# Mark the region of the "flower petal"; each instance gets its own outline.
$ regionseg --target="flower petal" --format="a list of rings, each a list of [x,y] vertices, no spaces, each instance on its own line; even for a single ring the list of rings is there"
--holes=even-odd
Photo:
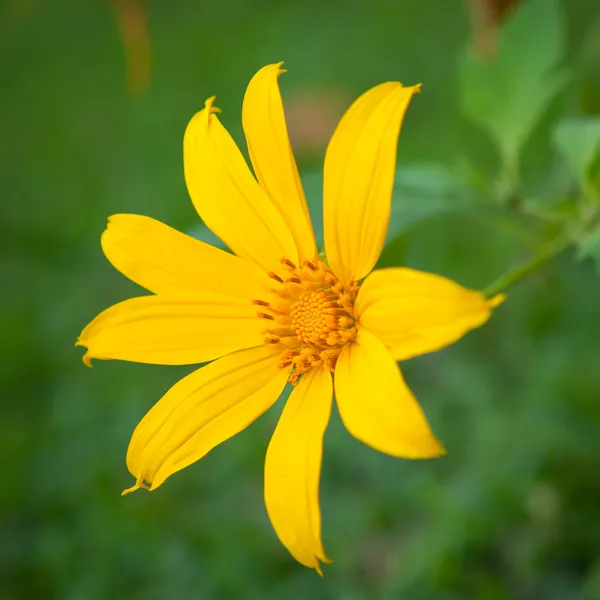
[[[280,350],[272,346],[265,345],[231,354],[202,367],[175,384],[146,415],[135,429],[127,453],[127,466],[137,483],[124,494],[149,484],[149,489],[156,489],[171,475],[200,459],[216,446],[248,427],[276,401],[284,387],[288,376],[288,370],[280,368]]]
[[[231,352],[264,344],[265,324],[257,317],[255,307],[247,300],[207,291],[193,296],[168,297],[164,296],[149,296],[133,298],[114,305],[98,315],[81,333],[77,344],[88,348],[83,360],[90,366],[91,359],[114,359],[153,364],[174,365],[195,364],[215,359]]]
[[[365,281],[359,291],[355,306],[355,314],[361,325],[377,336],[392,352],[396,360],[405,360],[426,353],[438,350],[456,341],[470,330],[483,324],[490,317],[492,308],[502,301],[502,295],[488,301],[481,293],[467,289],[452,281],[443,277],[406,268],[389,268],[375,271]]]
[[[345,285],[365,277],[375,265],[383,247],[390,217],[392,192],[396,162],[397,141],[404,115],[413,94],[419,91],[420,86],[404,87],[398,82],[387,82],[374,87],[358,98],[343,116],[327,148],[324,170],[324,228],[326,253],[331,268]]]
[[[321,519],[319,503],[319,482],[322,458],[323,437],[330,417],[333,388],[330,374],[324,366],[314,369],[304,376],[292,392],[284,409],[267,451],[265,466],[265,499],[268,514],[279,539],[299,562],[308,567],[314,568],[321,574],[320,562],[331,562],[325,554],[321,539]]]
[[[307,204],[289,139],[278,81],[278,76],[286,71],[280,68],[283,62],[266,66],[258,71],[250,82],[245,95],[242,112],[242,119],[250,157],[257,179],[283,217],[294,238],[298,252],[300,261],[315,259],[317,254],[313,231]]]
[[[131,280],[148,290],[156,294],[201,293],[210,290],[244,298],[260,299],[268,288],[267,279],[260,269],[236,256],[186,235],[150,217],[132,214],[118,214],[110,217],[101,239],[103,251],[113,266]]]
[[[335,393],[342,421],[352,435],[366,444],[384,453],[405,458],[427,458],[436,457],[444,453],[444,449],[434,436],[420,407],[404,381],[397,365],[389,351],[376,337],[366,330],[359,330],[356,341],[345,346],[338,359],[335,370]]]
[[[215,114],[217,110],[213,105],[214,97],[206,101],[205,108],[193,117],[187,127],[184,138],[184,164],[186,181],[189,193],[198,213],[205,223],[235,254],[256,264],[268,272],[277,267],[282,256],[297,262],[298,256],[293,237],[281,214],[253,177],[240,151]]]

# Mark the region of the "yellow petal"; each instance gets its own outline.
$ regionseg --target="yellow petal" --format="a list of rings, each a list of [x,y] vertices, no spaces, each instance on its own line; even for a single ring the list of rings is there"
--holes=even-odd
[[[412,95],[419,90],[420,86],[404,87],[398,82],[387,82],[374,87],[358,98],[344,115],[332,137],[326,152],[324,171],[324,227],[326,254],[332,270],[346,284],[365,277],[373,268],[383,248],[391,211],[391,199],[396,163],[397,142],[403,118]]]
[[[330,417],[333,391],[330,372],[323,366],[311,371],[303,377],[290,395],[268,448],[265,465],[265,501],[270,520],[280,540],[297,560],[304,565],[315,569],[321,574],[320,562],[330,562],[325,553],[321,539],[321,517],[319,503],[319,484],[322,456],[323,437]]]
[[[261,186],[278,209],[294,237],[300,260],[314,260],[317,254],[313,231],[308,209],[295,160],[289,140],[282,102],[278,84],[278,76],[286,71],[280,68],[283,63],[265,66],[252,78],[245,95],[242,112],[242,117],[250,158],[257,178]]]
[[[150,217],[132,214],[118,214],[110,217],[101,239],[103,251],[114,267],[134,282],[152,292],[162,294],[196,293],[210,290],[244,298],[259,299],[264,297],[268,279],[257,267],[231,254],[188,236]]]
[[[376,337],[366,330],[359,330],[356,341],[345,346],[338,359],[335,370],[335,392],[339,410],[343,423],[352,435],[366,444],[384,453],[405,458],[430,458],[444,454],[444,449],[434,436],[420,407],[404,381],[396,362],[389,351]]]
[[[265,324],[256,315],[256,307],[247,300],[207,291],[201,294],[185,297],[149,296],[133,298],[114,305],[98,315],[81,333],[76,345],[85,346],[88,350],[83,359],[89,366],[91,359],[113,359],[155,364],[174,365],[196,364],[214,359],[234,351],[264,344]]]
[[[131,491],[147,482],[152,490],[156,489],[171,475],[203,457],[213,448],[246,428],[268,409],[278,398],[287,380],[288,370],[280,368],[280,350],[272,346],[265,345],[233,353],[197,370],[174,385],[145,416],[134,431],[127,453],[127,467],[136,480],[136,484]]]
[[[470,330],[483,324],[490,317],[492,308],[502,300],[499,296],[488,301],[481,293],[467,289],[448,279],[436,275],[405,268],[391,268],[374,271],[361,286],[355,305],[355,313],[361,325],[377,336],[392,352],[396,360],[404,360],[426,353],[438,350],[456,341]]]
[[[208,227],[237,255],[254,263],[267,272],[277,267],[281,258],[285,257],[296,262],[298,257],[293,237],[281,214],[253,177],[240,151],[215,114],[218,109],[212,106],[214,98],[206,100],[205,108],[194,116],[187,127],[184,138],[184,163],[186,183],[192,200],[200,216]]]

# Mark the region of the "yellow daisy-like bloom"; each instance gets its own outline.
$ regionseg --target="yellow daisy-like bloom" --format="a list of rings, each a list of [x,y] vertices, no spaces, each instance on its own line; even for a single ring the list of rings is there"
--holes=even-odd
[[[420,87],[391,82],[380,84],[359,97],[343,116],[327,148],[324,169],[324,224],[326,261],[318,255],[307,205],[288,137],[278,82],[282,63],[263,67],[252,79],[244,96],[242,118],[255,178],[236,145],[219,120],[211,97],[189,123],[184,136],[185,179],[192,201],[205,224],[233,251],[233,255],[190,237],[148,217],[128,214],[112,215],[100,242],[107,259],[124,275],[152,293],[116,304],[99,315],[84,329],[77,343],[88,348],[83,360],[114,359],[165,365],[184,365],[212,361],[175,384],[145,416],[134,431],[127,454],[127,467],[137,481],[126,493],[141,488],[155,490],[172,474],[200,459],[212,449],[248,426],[274,404],[288,381],[294,385],[268,448],[265,466],[265,502],[276,535],[299,562],[320,572],[320,562],[329,562],[322,545],[318,493],[324,433],[329,420],[334,392],[342,421],[352,435],[377,450],[401,458],[430,458],[444,453],[395,362],[440,349],[486,321],[500,299],[489,299],[442,277],[405,268],[389,268],[371,272],[383,247],[390,214],[398,135],[408,104]]]

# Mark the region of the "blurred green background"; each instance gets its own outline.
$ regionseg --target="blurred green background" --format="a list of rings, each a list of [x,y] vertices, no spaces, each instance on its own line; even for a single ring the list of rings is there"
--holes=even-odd
[[[381,265],[406,265],[442,274],[479,289],[529,254],[557,221],[485,204],[486,190],[495,189],[501,167],[494,143],[463,106],[465,51],[470,47],[485,56],[494,40],[481,23],[481,3],[446,0],[292,1],[257,0],[116,2],[71,0],[4,1],[0,3],[0,163],[1,375],[0,598],[81,600],[197,598],[202,599],[327,599],[400,598],[414,600],[504,599],[593,600],[600,599],[600,281],[593,263],[569,251],[516,287],[488,324],[444,351],[404,363],[404,374],[449,452],[439,461],[409,462],[381,455],[350,438],[334,414],[326,436],[321,491],[325,547],[335,561],[322,578],[294,562],[272,532],[262,500],[262,473],[265,450],[282,402],[247,430],[153,492],[119,496],[132,482],[124,461],[130,435],[141,417],[177,379],[192,369],[96,361],[93,369],[84,368],[74,342],[82,327],[104,307],[140,292],[105,261],[98,240],[109,214],[126,211],[149,215],[205,238],[186,192],[182,169],[182,135],[189,117],[214,93],[233,137],[241,142],[240,106],[246,84],[260,66],[285,59],[288,73],[280,79],[291,133],[313,208],[320,204],[318,181],[326,142],[344,108],[367,87],[391,79],[424,86],[408,112],[399,147],[399,182],[395,192],[392,231]],[[568,70],[567,81],[547,102],[521,152],[521,188],[531,201],[569,195],[574,185],[552,142],[552,129],[562,116],[600,114],[600,6],[596,0],[560,2],[561,64]],[[513,59],[515,73],[532,56],[547,56],[555,42],[538,26],[529,29]],[[151,47],[151,73],[146,77],[144,18]],[[513,106],[510,84],[501,104]],[[119,22],[126,33],[126,53],[119,35]]]

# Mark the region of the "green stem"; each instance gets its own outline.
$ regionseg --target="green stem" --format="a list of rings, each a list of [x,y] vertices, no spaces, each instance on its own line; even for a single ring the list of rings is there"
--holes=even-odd
[[[567,234],[563,232],[541,247],[532,258],[499,277],[483,290],[483,294],[488,298],[492,297],[503,292],[509,287],[513,285],[528,275],[536,271],[567,248],[571,243],[571,239]]]

